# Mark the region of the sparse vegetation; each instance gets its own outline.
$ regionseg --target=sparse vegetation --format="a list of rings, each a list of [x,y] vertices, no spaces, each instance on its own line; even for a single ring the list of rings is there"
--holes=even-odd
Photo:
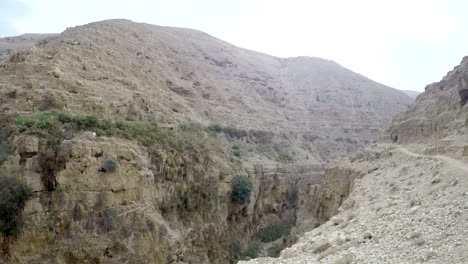
[[[73,210],[72,215],[74,221],[80,221],[82,219],[83,213],[81,207],[78,203],[77,204],[76,202]]]
[[[43,185],[47,191],[53,191],[56,189],[57,183],[55,177],[55,165],[56,155],[54,150],[52,149],[47,149],[38,154],[38,159],[41,175],[41,180]]]
[[[224,134],[225,134],[229,137],[235,139],[239,139],[245,137],[249,136],[248,135],[247,131],[240,129],[232,127],[224,127],[223,130]]]
[[[208,126],[208,131],[211,132],[217,133],[221,133],[223,130],[222,126],[218,124],[213,124]]]
[[[20,222],[21,214],[26,202],[32,194],[30,187],[18,179],[14,177],[2,175],[0,173],[0,233],[1,233],[7,236],[16,236],[18,226]]]
[[[233,145],[232,148],[232,154],[237,157],[240,157],[241,156],[240,149],[239,145]]]
[[[288,191],[287,196],[288,201],[292,204],[296,203],[296,202],[298,199],[298,191],[297,189],[293,189],[293,190]]]
[[[241,244],[239,240],[236,240],[232,242],[231,243],[229,246],[229,250],[230,256],[229,263],[233,264],[238,262],[242,257],[242,248]]]
[[[240,139],[248,136],[251,140],[257,144],[271,144],[274,134],[271,132],[259,130],[250,130],[248,131],[241,129],[233,127],[223,127],[218,124],[210,124],[207,129],[210,133],[215,135],[215,134],[223,132],[227,137],[234,139]]]
[[[108,158],[103,161],[101,168],[102,171],[105,172],[113,173],[116,169],[118,165],[118,163],[115,159],[109,158]]]
[[[114,227],[115,225],[115,221],[116,213],[115,209],[111,208],[107,208],[103,211],[102,215],[101,224],[101,228],[103,232],[107,232],[111,231]]]
[[[250,178],[246,176],[235,176],[232,182],[232,189],[231,198],[232,202],[238,203],[242,204],[250,202],[250,195],[253,189],[253,184]]]
[[[289,220],[283,220],[276,222],[262,229],[260,229],[256,235],[262,242],[269,242],[274,241],[284,236],[289,235],[290,231],[293,226],[293,221]]]
[[[193,123],[182,124],[179,131],[173,131],[159,127],[155,122],[144,121],[110,120],[98,118],[95,114],[83,115],[72,115],[68,113],[56,110],[51,110],[43,112],[28,115],[16,114],[12,119],[15,129],[18,134],[36,134],[46,139],[50,146],[55,149],[64,138],[72,138],[74,133],[81,131],[91,131],[95,132],[97,136],[117,137],[137,141],[148,149],[154,161],[160,161],[160,151],[164,150],[182,153],[192,153],[196,156],[207,156],[209,145],[208,141],[204,138],[203,129],[199,124]]]
[[[236,240],[230,244],[229,250],[230,256],[230,263],[236,263],[240,260],[252,259],[258,257],[259,254],[262,246],[261,242],[257,240],[253,240],[248,243],[246,248],[243,251],[240,241]]]
[[[160,224],[159,227],[159,235],[161,238],[166,236],[168,232],[167,228],[164,224]]]
[[[9,144],[7,140],[4,140],[0,139],[0,163],[2,163],[7,160],[10,154],[10,148]]]
[[[244,258],[245,257],[256,258],[258,255],[260,251],[261,247],[261,242],[257,241],[258,240],[254,240],[248,243],[247,247],[243,253]]]
[[[183,216],[191,211],[200,209],[200,208],[213,206],[216,201],[217,196],[218,192],[218,185],[216,180],[210,179],[204,179],[197,182],[193,182],[188,184],[184,183],[180,183],[176,185],[176,189],[178,197],[173,201],[170,202],[173,204],[163,204],[161,209],[163,213],[167,213],[171,211],[173,205],[175,204],[181,216]]]
[[[279,152],[278,155],[278,160],[283,162],[287,162],[292,161],[292,158],[289,156],[290,155],[284,152]]]
[[[271,132],[259,130],[250,130],[249,133],[249,137],[251,137],[254,141],[255,143],[260,144],[271,144],[273,139],[274,134]]]
[[[282,244],[276,244],[267,249],[269,250],[266,251],[268,252],[268,256],[271,257],[275,258],[279,257],[281,252],[284,248],[284,245]]]
[[[0,115],[0,124],[2,124],[0,127],[0,164],[6,161],[11,154],[11,147],[10,143],[12,129],[10,124],[9,119],[6,115]]]
[[[164,200],[163,200],[159,206],[159,209],[164,216],[166,216],[172,212],[174,208],[172,203],[166,199]]]

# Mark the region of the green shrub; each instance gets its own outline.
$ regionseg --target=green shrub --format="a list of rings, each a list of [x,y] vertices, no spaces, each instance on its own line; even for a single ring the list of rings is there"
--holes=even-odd
[[[16,178],[2,175],[0,173],[0,233],[1,233],[7,236],[15,236],[17,233],[17,229],[20,219],[21,212],[23,209],[27,200],[31,196],[32,192],[29,186],[22,182]]]
[[[298,199],[298,191],[299,190],[296,189],[288,191],[287,196],[288,201],[292,204],[296,203]]]
[[[10,143],[11,135],[13,132],[13,128],[11,125],[11,117],[4,114],[0,114],[0,164],[7,160],[8,158],[11,154],[11,147]]]
[[[241,155],[240,150],[234,150],[233,149],[232,154],[237,157],[241,157]]]
[[[241,156],[240,149],[239,145],[233,145],[232,148],[232,154],[237,157],[240,157]]]
[[[176,184],[177,197],[170,202],[173,206],[175,204],[179,214],[185,215],[189,212],[203,208],[209,208],[215,205],[217,201],[218,189],[218,185],[216,180],[209,178],[211,179],[204,179],[186,184],[187,183]],[[171,206],[169,204],[165,206]]]
[[[125,119],[125,120],[130,121],[135,121],[139,118],[135,115],[133,114],[128,114]]]
[[[160,210],[163,216],[167,216],[169,214],[173,212],[174,208],[174,206],[172,202],[166,199],[164,200],[163,200],[159,206],[159,210]]]
[[[249,137],[251,137],[255,143],[260,144],[271,144],[274,136],[275,135],[271,132],[264,131],[260,130],[250,130],[249,133]]]
[[[159,227],[159,233],[160,237],[165,237],[167,235],[168,231],[167,227],[163,224],[160,224]]]
[[[7,160],[11,152],[9,143],[5,140],[0,140],[0,163],[1,163]]]
[[[62,136],[62,132],[56,121],[56,117],[50,112],[40,112],[29,116],[17,114],[13,117],[13,124],[17,133],[22,134],[37,134],[43,138],[47,139],[47,142],[54,146],[58,145],[61,140]]]
[[[241,244],[239,240],[236,240],[232,242],[231,243],[229,246],[229,253],[230,257],[229,259],[229,263],[233,264],[238,262],[242,257],[242,248]]]
[[[260,229],[256,235],[262,242],[269,242],[274,241],[280,238],[289,234],[293,225],[292,221],[288,220],[283,220],[274,223],[262,229]]]
[[[232,189],[231,198],[232,202],[243,204],[244,203],[249,203],[250,201],[250,195],[253,189],[253,184],[251,180],[251,179],[246,176],[235,176],[232,182]]]
[[[41,177],[41,181],[43,185],[47,191],[53,191],[56,189],[57,181],[56,183],[55,173],[55,169],[56,169],[55,165],[56,155],[55,151],[51,148],[44,151],[40,152],[38,156],[38,160],[40,171]]]
[[[247,247],[243,253],[244,257],[248,257],[252,258],[252,259],[257,257],[259,253],[261,248],[261,243],[258,241],[254,240],[250,242],[249,243]]]
[[[204,130],[203,129],[200,124],[193,122],[188,122],[181,125],[180,124],[180,129],[183,131],[193,132],[195,133],[199,133]]]
[[[59,112],[57,115],[58,121],[60,121],[62,123],[71,123],[74,119],[74,117],[68,113],[64,112]]]
[[[278,160],[281,161],[285,162],[292,161],[292,158],[286,153],[281,152],[279,153],[278,154]]]
[[[72,217],[74,221],[80,221],[82,219],[83,213],[81,207],[78,203],[75,203],[75,205],[72,212]]]
[[[115,209],[111,208],[107,208],[103,211],[101,221],[101,227],[103,232],[107,232],[111,231],[114,227],[115,225],[115,221],[116,213]]]
[[[118,163],[115,159],[109,158],[108,158],[104,160],[101,167],[101,171],[106,172],[107,172],[111,173],[115,171],[118,165]]]
[[[249,136],[248,135],[247,131],[240,129],[239,129],[232,127],[225,127],[224,129],[223,127],[223,132],[228,136],[231,138],[238,139],[245,137]]]
[[[208,126],[208,131],[210,132],[219,133],[223,131],[223,128],[218,124],[213,124]]]
[[[38,129],[51,129],[54,125],[49,114],[45,113],[38,113],[36,116],[36,121],[35,119],[34,127]]]
[[[276,258],[280,256],[280,252],[284,249],[284,245],[282,244],[277,244],[272,246],[266,251],[268,252],[268,256],[271,257]]]
[[[209,201],[208,203],[211,204],[211,201],[217,197],[218,193],[218,185],[216,180],[209,179],[207,180],[203,180],[196,186],[197,188],[197,193],[199,193],[202,199]]]

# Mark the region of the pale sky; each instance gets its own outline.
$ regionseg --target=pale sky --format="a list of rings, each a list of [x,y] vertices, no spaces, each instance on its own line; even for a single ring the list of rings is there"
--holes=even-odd
[[[60,32],[69,27],[106,19],[123,18],[135,21],[167,26],[186,27],[200,30],[238,46],[281,57],[302,56],[319,57],[335,61],[348,68],[374,80],[395,88],[422,91],[425,85],[439,80],[468,54],[468,1],[462,0],[292,0],[285,1],[269,0],[237,0],[233,1],[211,0],[27,0],[0,0],[0,36],[6,36],[27,33],[47,33]]]

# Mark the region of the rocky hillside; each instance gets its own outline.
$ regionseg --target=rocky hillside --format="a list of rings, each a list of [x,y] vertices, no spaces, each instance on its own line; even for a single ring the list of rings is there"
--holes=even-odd
[[[325,161],[342,153],[352,152],[360,146],[374,141],[393,115],[404,109],[412,100],[399,91],[379,84],[340,66],[336,63],[316,58],[303,57],[282,59],[239,48],[196,30],[153,26],[122,20],[111,20],[68,29],[60,35],[41,42],[29,51],[17,54],[13,59],[14,63],[4,66],[2,70],[1,106],[19,111],[34,111],[47,108],[57,108],[76,113],[96,112],[108,117],[121,116],[173,124],[188,120],[209,124],[229,125],[244,129],[268,130],[300,142],[312,149],[310,158]],[[15,101],[8,99],[8,94],[16,93]],[[17,72],[25,74],[18,77]],[[304,159],[305,155],[296,158]]]
[[[18,36],[14,37],[10,37],[0,38],[0,63],[7,61],[12,55],[18,52],[26,50],[34,46],[38,42],[46,38],[53,36],[57,34],[25,34]]]
[[[335,63],[317,58],[278,58],[238,48],[196,30],[161,27],[122,20],[110,20],[68,29],[64,32],[41,40],[29,49],[12,53],[0,66],[0,184],[7,198],[0,206],[0,245],[2,260],[13,263],[235,263],[238,259],[276,253],[264,252],[275,242],[276,252],[291,242],[294,235],[322,222],[324,217],[317,217],[323,190],[324,164],[335,157],[347,154],[375,140],[394,114],[405,109],[411,99],[401,92],[374,82]]]
[[[332,163],[327,168],[319,203],[316,213],[324,224],[303,236],[298,243],[283,251],[278,259],[266,258],[254,260],[248,263],[451,263],[468,263],[466,239],[468,235],[468,206],[466,197],[468,193],[468,118],[467,94],[468,56],[439,82],[428,85],[425,91],[408,110],[396,116],[379,144],[372,145],[347,158]]]
[[[387,141],[398,143],[418,142],[418,141],[435,143],[440,142],[441,144],[436,146],[441,151],[445,148],[456,147],[461,147],[455,139],[461,135],[461,141],[466,131],[466,103],[468,99],[468,78],[466,73],[468,65],[468,57],[465,57],[459,66],[456,67],[451,71],[439,82],[434,83],[427,86],[424,93],[419,96],[416,103],[411,106],[408,110],[394,117],[391,125],[385,136]]]

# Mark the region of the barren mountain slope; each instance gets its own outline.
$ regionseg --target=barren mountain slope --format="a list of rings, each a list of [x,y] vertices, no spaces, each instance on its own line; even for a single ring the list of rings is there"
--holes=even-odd
[[[214,123],[237,126],[244,129],[259,129],[284,134],[294,141],[304,141],[309,148],[313,148],[318,160],[327,160],[343,152],[353,151],[359,146],[373,141],[392,116],[405,108],[412,100],[399,91],[379,84],[352,72],[331,61],[305,57],[282,59],[239,48],[195,30],[140,24],[124,20],[110,20],[68,29],[62,34],[42,42],[33,49],[12,58],[16,62],[1,69],[2,97],[1,102],[3,107],[25,111],[33,111],[44,107],[44,100],[56,107],[75,112],[97,112],[107,116],[117,115],[156,120],[167,124],[189,119],[205,124]],[[14,90],[15,100],[6,99]]]
[[[46,38],[56,35],[57,34],[24,34],[19,36],[11,37],[0,38],[0,63],[4,62],[10,58],[14,53],[25,50],[32,47],[38,42]]]
[[[455,263],[468,263],[468,248],[465,241],[468,236],[468,205],[467,201],[468,189],[468,124],[467,120],[468,108],[466,104],[468,85],[468,56],[459,65],[439,82],[427,86],[426,90],[408,110],[395,117],[389,129],[384,135],[381,143],[370,146],[347,158],[333,162],[326,170],[318,213],[318,217],[326,221],[322,226],[305,234],[298,243],[283,251],[279,259],[265,258],[253,260],[249,263]]]

